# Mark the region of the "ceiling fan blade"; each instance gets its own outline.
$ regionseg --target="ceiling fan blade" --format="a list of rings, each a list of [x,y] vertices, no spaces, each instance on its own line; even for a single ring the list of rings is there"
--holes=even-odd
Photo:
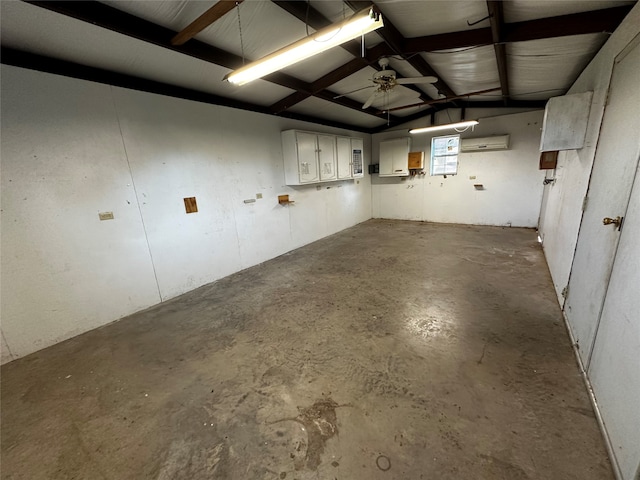
[[[455,96],[447,97],[420,102],[402,106],[390,108],[387,109],[387,112],[390,112],[410,108],[425,106],[431,105],[437,103],[441,103],[472,96],[480,95],[492,92],[501,90],[501,87],[498,87],[479,91],[471,92],[464,94]]]
[[[377,90],[372,93],[372,94],[363,105],[362,108],[362,109],[366,109],[370,107],[376,98],[381,92],[378,90]]]
[[[426,76],[424,77],[401,78],[396,79],[395,83],[400,85],[405,84],[431,83],[434,83],[438,81],[438,78],[434,76]]]
[[[338,95],[332,98],[336,99],[341,98],[343,97],[359,91],[375,87],[375,85],[372,85],[360,88],[350,91],[343,94]]]

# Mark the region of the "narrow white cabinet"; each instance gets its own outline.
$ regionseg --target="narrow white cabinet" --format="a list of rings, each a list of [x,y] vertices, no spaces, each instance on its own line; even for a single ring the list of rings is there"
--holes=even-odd
[[[408,161],[408,157],[411,147],[411,137],[404,137],[380,142],[379,177],[402,176],[409,176]]]
[[[347,137],[336,137],[337,150],[337,179],[348,179],[352,178],[351,142],[351,139]]]
[[[362,138],[336,137],[337,149],[337,178],[340,180],[356,178],[362,178],[364,175],[363,147],[364,143]]]
[[[337,176],[336,167],[336,137],[332,135],[323,135],[317,134],[317,152],[319,168],[320,181],[327,181],[336,180]]]

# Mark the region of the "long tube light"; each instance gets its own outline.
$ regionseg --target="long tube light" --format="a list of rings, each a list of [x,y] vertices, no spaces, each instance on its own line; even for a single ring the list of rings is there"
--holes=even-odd
[[[409,130],[409,134],[417,134],[429,132],[449,129],[456,128],[460,128],[474,126],[479,124],[478,120],[470,120],[456,123],[419,128]]]
[[[353,39],[372,31],[383,26],[382,15],[371,8],[367,8],[355,14],[350,18],[320,30],[311,35],[289,45],[261,59],[251,63],[227,75],[224,79],[236,85],[242,85],[289,66]]]

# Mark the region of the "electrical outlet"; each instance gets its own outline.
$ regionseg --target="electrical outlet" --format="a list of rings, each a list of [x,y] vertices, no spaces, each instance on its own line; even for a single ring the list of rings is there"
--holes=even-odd
[[[99,217],[100,221],[109,220],[113,220],[114,218],[114,216],[113,212],[99,212]]]
[[[256,199],[262,199],[263,197],[262,193],[257,193],[256,195]]]
[[[471,180],[475,180],[476,178],[476,177],[474,174],[473,176],[469,176],[470,181]]]

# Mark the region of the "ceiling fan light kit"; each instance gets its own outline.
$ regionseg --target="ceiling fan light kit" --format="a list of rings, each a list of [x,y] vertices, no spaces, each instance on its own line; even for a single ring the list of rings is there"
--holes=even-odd
[[[377,87],[374,91],[362,106],[362,109],[366,109],[372,105],[376,98],[383,94],[390,92],[397,85],[402,85],[428,83],[434,83],[438,81],[438,78],[433,76],[429,76],[409,78],[397,78],[397,73],[393,70],[389,69],[389,59],[386,57],[382,57],[378,62],[382,70],[375,73],[372,78],[373,84],[371,87]]]
[[[409,134],[417,134],[450,129],[469,127],[472,127],[480,123],[476,120],[465,121],[442,125],[432,126],[413,129],[409,130]]]
[[[228,74],[224,79],[236,85],[243,85],[257,79],[311,57],[353,39],[375,30],[383,26],[382,15],[370,7],[355,14],[350,18],[320,30],[279,50]]]

